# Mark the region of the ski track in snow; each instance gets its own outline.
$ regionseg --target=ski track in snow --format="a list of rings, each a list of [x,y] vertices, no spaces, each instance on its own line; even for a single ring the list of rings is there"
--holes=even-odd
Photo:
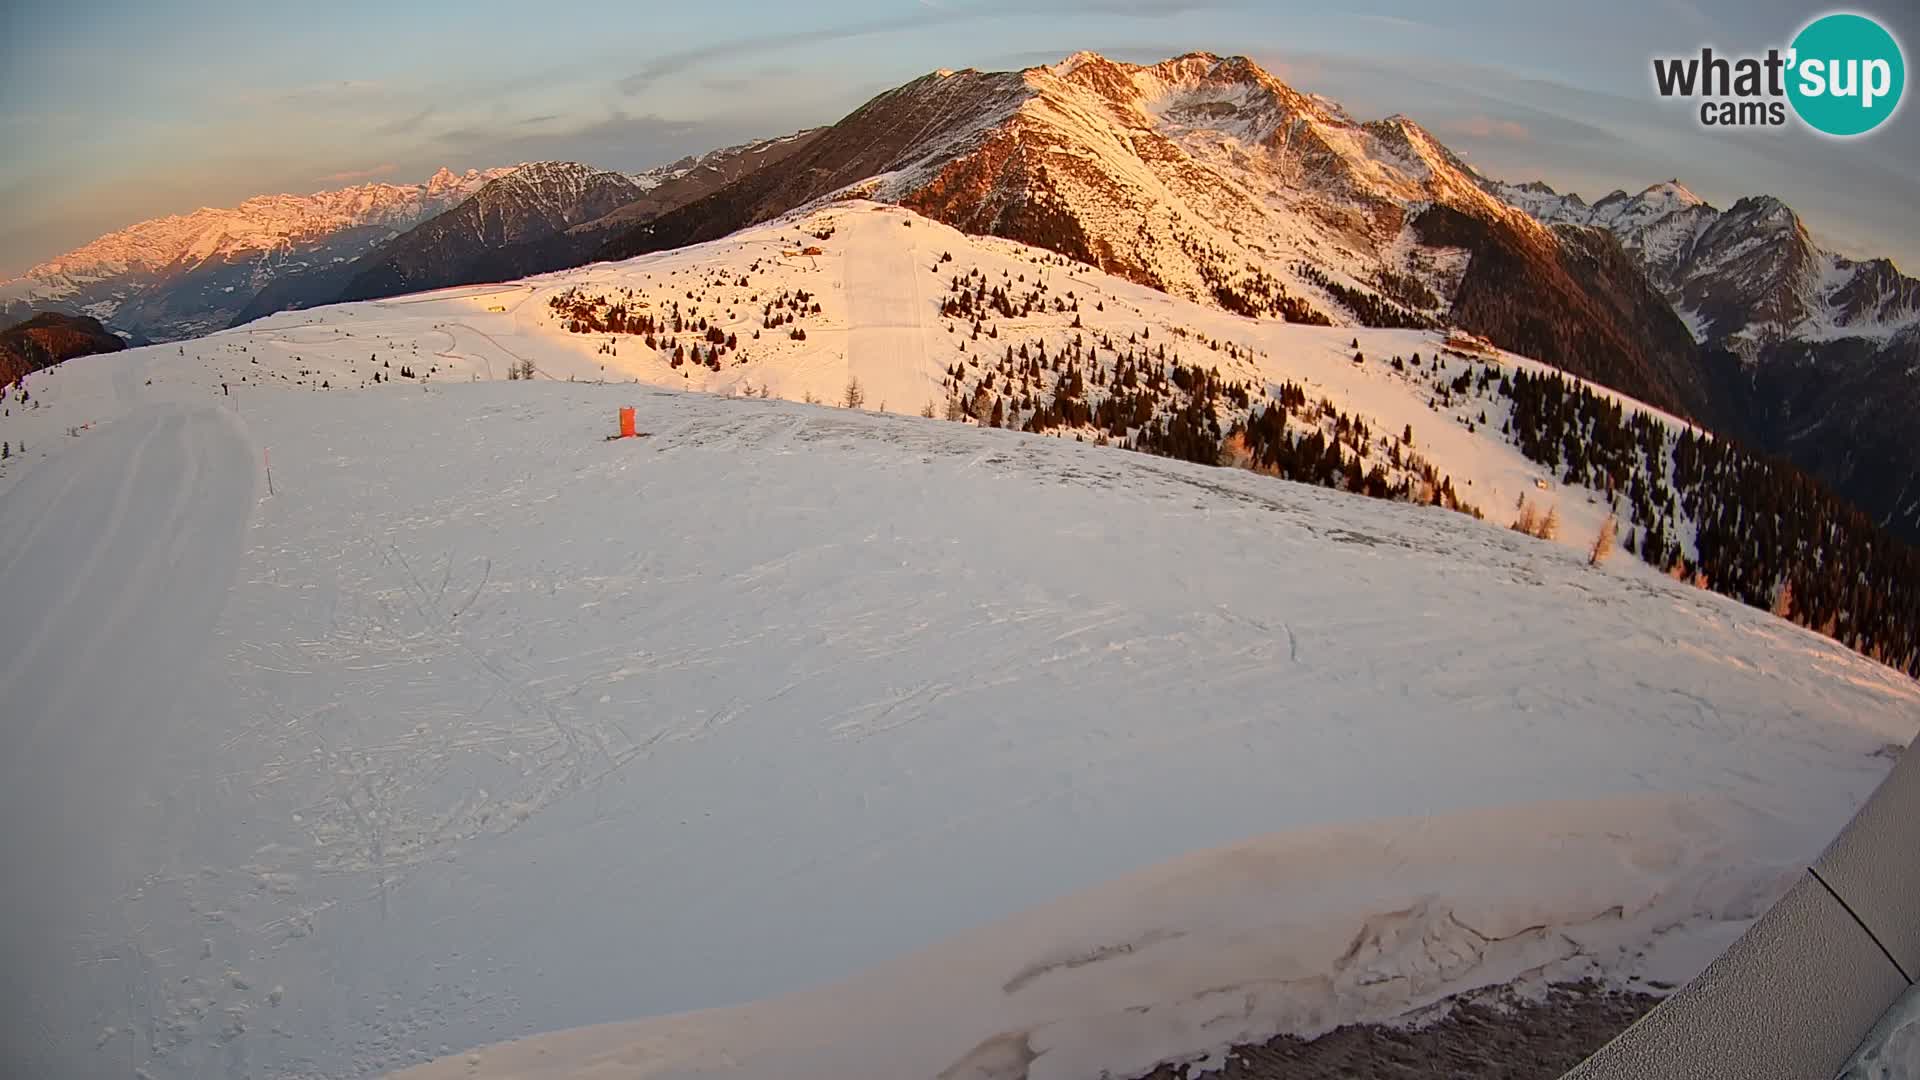
[[[849,313],[847,342],[848,376],[859,381],[870,409],[885,403],[895,412],[909,412],[919,407],[929,385],[937,385],[944,372],[927,356],[922,327],[922,261],[929,263],[935,257],[920,250],[910,229],[907,245],[875,243],[871,231],[855,229],[857,237],[844,261],[844,286]]]
[[[740,1075],[845,1075],[875,1061],[926,1076],[963,1061],[1015,1075],[1093,1075],[1290,1029],[1394,1015],[1453,990],[1550,970],[1673,982],[1690,976],[1846,819],[1920,723],[1916,685],[1828,640],[1623,560],[1593,570],[1578,552],[1454,515],[1065,441],[917,419],[582,382],[462,383],[520,354],[583,376],[601,361],[555,350],[593,342],[538,328],[550,283],[319,311],[193,344],[86,358],[36,376],[31,456],[0,495],[0,603],[0,679],[8,883],[0,916],[11,1000],[0,1052],[28,1075],[365,1076],[535,1032],[722,1007],[854,979],[826,992],[484,1052],[477,1072],[563,1074],[600,1059],[642,1076],[732,1062]],[[828,308],[791,369],[824,397],[857,375],[871,404],[912,411],[942,366],[917,279],[953,238],[891,212],[842,214],[840,275],[792,271]],[[1285,337],[1395,427],[1410,415],[1450,470],[1517,488],[1526,468],[1432,415],[1386,374],[1348,364],[1343,329]],[[218,388],[220,378],[307,366],[338,381],[373,352],[420,366],[437,353],[449,376],[364,391]],[[636,405],[645,440],[603,442],[620,405]],[[257,471],[271,448],[274,495]]]
[[[0,915],[0,985],[11,986],[9,1057],[45,1063],[40,1075],[91,1075],[104,1071],[100,1051],[76,1052],[70,1026],[78,1016],[143,1012],[156,943],[134,931],[123,897],[137,854],[122,847],[132,818],[184,797],[155,764],[200,734],[179,707],[184,685],[197,677],[204,646],[225,602],[253,492],[254,474],[246,444],[227,416],[212,408],[157,405],[136,411],[46,464],[9,496],[0,523],[0,607],[13,615],[0,623],[0,699],[5,701],[7,753],[0,769],[0,813],[8,823],[0,853],[9,881]],[[129,1053],[117,1048],[103,1059],[130,1075]]]

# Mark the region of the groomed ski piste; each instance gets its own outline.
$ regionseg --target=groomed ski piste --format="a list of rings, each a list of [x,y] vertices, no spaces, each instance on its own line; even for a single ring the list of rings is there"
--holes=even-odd
[[[0,469],[0,707],[5,716],[0,954],[6,1059],[31,1075],[348,1077],[422,1066],[419,1076],[1133,1076],[1163,1061],[1213,1062],[1234,1042],[1401,1017],[1467,988],[1591,977],[1658,991],[1687,980],[1767,907],[1877,784],[1920,724],[1920,686],[1824,638],[1621,558],[1591,568],[1582,549],[1605,508],[1560,489],[1567,543],[1538,542],[1501,527],[1517,494],[1542,491],[1538,470],[1498,439],[1429,407],[1426,388],[1368,358],[1436,349],[1436,334],[1257,324],[866,203],[827,207],[710,245],[516,283],[293,313],[196,341],[79,359],[31,377],[0,436],[28,448]],[[1295,380],[1415,442],[1490,519],[1350,495],[1258,475],[911,414],[938,398],[956,334],[940,316],[948,255],[985,274],[1038,274],[1163,339],[1235,341],[1267,380]],[[804,341],[742,299],[729,326],[744,346],[717,371],[562,326],[551,300],[574,288],[698,295],[703,274],[765,297],[809,291]],[[838,399],[851,374],[866,390],[865,410],[793,401]],[[645,438],[606,441],[630,404]],[[506,365],[529,359],[538,377],[506,382]]]

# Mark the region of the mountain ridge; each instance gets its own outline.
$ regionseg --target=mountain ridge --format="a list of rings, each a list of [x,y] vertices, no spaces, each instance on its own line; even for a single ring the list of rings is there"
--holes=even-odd
[[[231,325],[242,325],[278,311],[457,285],[508,280],[584,264],[607,235],[681,205],[756,170],[772,166],[806,144],[816,131],[807,130],[717,149],[635,173],[620,173],[573,161],[531,164],[476,191],[473,196],[369,251],[354,261],[289,275],[265,285],[235,316]]]
[[[119,351],[128,347],[124,340],[108,331],[99,321],[88,316],[75,316],[57,312],[44,312],[0,330],[0,387],[11,387],[31,374],[79,356]]]
[[[1913,409],[1920,408],[1920,281],[1901,273],[1890,258],[1853,259],[1820,247],[1799,214],[1775,196],[1743,196],[1723,211],[1691,192],[1676,179],[1631,194],[1619,189],[1590,204],[1538,182],[1511,184],[1486,180],[1487,187],[1556,227],[1607,233],[1638,263],[1703,347],[1702,364],[1716,389],[1724,431],[1792,461],[1836,490],[1909,542],[1920,542],[1920,450],[1907,435]]]
[[[370,183],[300,195],[280,194],[254,196],[232,207],[199,209],[145,220],[108,233],[0,284],[0,312],[13,317],[44,309],[90,315],[140,338],[173,341],[223,327],[259,288],[278,274],[347,260],[451,206],[511,169],[470,170],[462,175],[443,168],[418,185]]]
[[[526,164],[484,185],[458,205],[418,225],[352,263],[350,280],[334,299],[346,302],[469,283],[475,279],[475,263],[489,250],[551,235],[611,212],[638,199],[645,190],[624,174],[573,162],[551,161]]]
[[[619,258],[709,240],[825,198],[857,195],[906,206],[964,231],[1029,242],[1150,287],[1247,315],[1361,326],[1430,326],[1452,321],[1496,339],[1511,333],[1545,358],[1676,412],[1718,420],[1691,341],[1673,331],[1669,317],[1636,300],[1625,308],[1661,322],[1641,337],[1600,321],[1612,304],[1602,294],[1637,290],[1609,275],[1632,272],[1623,260],[1596,257],[1589,244],[1568,248],[1550,227],[1491,194],[1460,158],[1404,114],[1362,124],[1328,99],[1295,91],[1248,59],[1196,52],[1151,65],[1124,64],[1084,51],[1059,62],[1011,72],[937,71],[876,96],[830,128],[782,169],[768,170],[631,230],[600,248],[597,258]],[[1517,256],[1575,315],[1540,320],[1525,334],[1499,302],[1454,303],[1473,252],[1423,239],[1417,219],[1436,205],[1480,221],[1474,243]],[[1515,291],[1504,308],[1538,297]]]
[[[1649,186],[1635,195],[1618,189],[1589,205],[1576,194],[1563,195],[1540,181],[1515,185],[1482,178],[1487,189],[1546,223],[1601,227],[1618,237],[1626,250],[1640,260],[1702,342],[1752,356],[1774,342],[1789,339],[1864,337],[1884,342],[1909,326],[1920,325],[1920,281],[1901,273],[1890,258],[1853,259],[1818,245],[1803,218],[1774,195],[1745,195],[1722,211],[1675,180]]]

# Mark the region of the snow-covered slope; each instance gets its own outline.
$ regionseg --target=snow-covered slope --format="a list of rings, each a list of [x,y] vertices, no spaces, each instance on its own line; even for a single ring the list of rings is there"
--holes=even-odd
[[[1096,446],[1102,428],[1065,425],[1048,438],[895,414],[986,395],[1023,421],[1028,383],[1083,370],[1089,401],[1106,400],[1096,368],[1132,367],[1156,423],[1194,404],[1174,379],[1297,386],[1367,424],[1369,454],[1419,453],[1490,513],[1522,494],[1556,499],[1578,544],[1604,509],[1530,467],[1465,392],[1441,406],[1431,367],[1394,369],[1388,357],[1445,350],[1431,333],[1302,327],[1230,316],[1000,239],[974,239],[898,208],[847,202],[692,249],[514,283],[290,313],[192,342],[79,359],[33,376],[0,432],[28,452],[0,465],[1,604],[0,679],[11,718],[0,817],[54,826],[7,829],[0,859],[20,886],[0,893],[0,974],[29,1074],[364,1076],[438,1056],[477,1074],[930,1075],[961,1061],[1010,1076],[1114,1075],[1265,1034],[1394,1015],[1456,990],[1531,974],[1677,983],[1760,911],[1887,770],[1883,748],[1920,730],[1916,684],[1808,632],[1621,559],[1607,566],[1464,515]],[[833,984],[792,999],[468,1055],[480,1045],[549,1030],[744,1003]],[[1002,283],[1016,313],[947,317],[961,278]],[[612,312],[695,328],[576,334],[568,326]],[[991,357],[1045,342],[1045,375],[1006,376]],[[838,397],[856,379],[867,397],[857,412],[757,397]],[[691,359],[700,318],[722,331],[718,371]],[[1532,364],[1478,348],[1444,373]],[[605,441],[629,404],[646,438]]]
[[[170,340],[223,328],[250,296],[275,275],[357,257],[371,247],[456,204],[510,169],[500,168],[456,174],[443,168],[422,184],[371,183],[305,195],[256,195],[233,208],[210,208],[148,220],[108,234],[0,285],[0,303],[8,313],[52,309],[92,315],[119,329],[155,340]]]
[[[399,1073],[401,1080],[644,1078],[986,1077],[1013,1080],[1085,1080],[1144,1076],[1163,1062],[1187,1063],[1198,1076],[1226,1064],[1225,1045],[1264,1042],[1279,1031],[1310,1039],[1350,1022],[1394,1023],[1414,1007],[1487,982],[1536,993],[1543,982],[1593,975],[1655,993],[1694,974],[1746,926],[1760,899],[1796,876],[1794,827],[1719,797],[1641,795],[1616,799],[1555,801],[1287,830],[1179,858],[1067,896],[827,986],[752,1004],[580,1028],[480,1048]],[[1439,1072],[1444,1063],[1408,1058]]]
[[[1290,385],[1301,394],[1286,423],[1296,437],[1315,431],[1359,454],[1365,470],[1379,464],[1391,484],[1446,485],[1449,503],[1505,524],[1521,497],[1562,516],[1561,542],[1584,548],[1610,509],[1603,491],[1574,483],[1528,460],[1499,433],[1513,407],[1479,379],[1551,368],[1480,344],[1452,349],[1444,332],[1316,327],[1244,318],[1094,270],[1043,250],[992,237],[973,237],[898,207],[854,199],[799,213],[711,244],[512,282],[286,313],[176,347],[197,362],[185,376],[210,384],[340,390],[415,378],[431,383],[504,379],[517,364],[531,363],[537,379],[638,382],[713,393],[841,403],[852,380],[871,411],[960,413],[971,423],[999,422],[1093,442],[1122,441],[1149,422],[1163,434],[1195,399],[1175,369],[1207,372],[1218,393],[1200,406],[1218,435]],[[11,421],[19,436],[42,443],[71,424],[96,420],[42,391],[42,406]],[[1062,417],[1049,403],[1077,370],[1090,418]],[[1100,409],[1111,398],[1130,418],[1118,434]],[[0,465],[0,491],[12,480]]]

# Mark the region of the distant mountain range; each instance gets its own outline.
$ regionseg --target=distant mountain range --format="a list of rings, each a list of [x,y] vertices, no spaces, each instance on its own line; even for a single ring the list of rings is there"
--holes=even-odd
[[[571,162],[528,163],[488,183],[458,205],[413,227],[351,262],[284,279],[249,303],[236,321],[243,322],[280,309],[313,303],[378,298],[480,280],[493,280],[485,261],[500,251],[559,233],[571,226],[612,211],[640,197],[642,189],[625,175]]]
[[[544,162],[457,177],[443,172],[419,187],[372,185],[298,199],[285,195],[124,229],[0,287],[9,304],[88,312],[139,338],[176,338],[290,308],[517,277],[707,241],[823,200],[855,195],[900,204],[964,230],[1034,244],[1163,291],[1254,317],[1374,327],[1456,325],[1796,462],[1911,539],[1920,537],[1920,452],[1904,434],[1920,392],[1920,285],[1885,260],[1854,261],[1819,248],[1793,210],[1771,197],[1746,198],[1720,211],[1675,182],[1588,202],[1537,183],[1511,184],[1482,175],[1407,116],[1359,122],[1330,100],[1292,89],[1246,58],[1197,53],[1143,66],[1080,52],[1060,63],[1013,72],[938,71],[880,95],[832,126],[718,151],[631,176],[572,162]]]
[[[804,146],[812,133],[803,132],[716,150],[628,176],[574,162],[539,162],[456,174],[444,168],[420,185],[372,183],[307,195],[262,195],[225,209],[212,208],[140,222],[109,234],[0,284],[0,318],[19,320],[44,310],[95,317],[141,343],[198,336],[280,310],[481,281],[501,280],[581,264],[613,233],[717,189]]]
[[[1887,259],[1854,260],[1816,246],[1803,220],[1781,201],[1766,196],[1743,198],[1724,211],[1709,205],[1675,180],[1630,195],[1619,190],[1590,205],[1538,183],[1510,185],[1489,182],[1487,189],[1550,224],[1606,231],[1630,254],[1688,325],[1702,348],[1702,365],[1714,382],[1716,427],[1802,466],[1909,540],[1920,540],[1920,451],[1908,434],[1920,402],[1920,281],[1903,274]]]
[[[1699,340],[1753,357],[1775,342],[1859,337],[1882,341],[1920,323],[1920,282],[1901,274],[1886,258],[1858,261],[1818,248],[1801,218],[1782,202],[1769,196],[1744,197],[1724,212],[1708,204],[1676,180],[1652,186],[1634,196],[1618,190],[1589,206],[1576,195],[1560,195],[1544,184],[1512,185],[1488,182],[1487,189],[1546,223],[1597,226],[1613,234],[1685,319]]]
[[[282,276],[350,261],[372,247],[461,202],[509,168],[455,174],[444,169],[420,185],[373,183],[307,195],[262,195],[225,209],[208,208],[141,222],[109,234],[0,285],[0,315],[20,319],[39,309],[91,315],[139,340],[165,341],[202,334],[225,327],[261,288]]]
[[[525,164],[481,187],[469,199],[368,250],[352,261],[316,267],[282,276],[261,289],[232,320],[237,326],[277,311],[348,300],[371,299],[463,284],[506,280],[583,264],[614,233],[708,194],[754,170],[772,165],[806,144],[812,132],[800,133],[721,149],[627,176],[572,161]]]

